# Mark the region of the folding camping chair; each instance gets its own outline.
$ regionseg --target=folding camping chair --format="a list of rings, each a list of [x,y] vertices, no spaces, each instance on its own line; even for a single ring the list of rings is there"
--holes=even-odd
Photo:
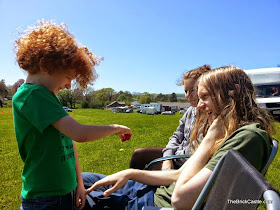
[[[215,168],[193,207],[193,209],[256,209],[261,202],[261,197],[265,200],[267,209],[280,209],[280,201],[279,192],[264,178],[262,174],[255,169],[245,158],[236,151],[231,150],[223,156]],[[205,204],[204,203],[207,196],[209,196]]]

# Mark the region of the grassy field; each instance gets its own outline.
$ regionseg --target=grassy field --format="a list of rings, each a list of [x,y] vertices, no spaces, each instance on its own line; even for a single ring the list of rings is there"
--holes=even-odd
[[[170,136],[178,126],[178,120],[183,116],[179,114],[168,116],[157,115],[153,116],[134,113],[129,114],[113,113],[107,110],[77,109],[72,112],[73,118],[82,123],[99,125],[106,124],[122,124],[131,128],[134,134],[133,139],[128,142],[122,143],[116,135],[111,136],[94,142],[78,144],[78,149],[82,172],[94,172],[106,174],[110,174],[129,167],[129,163],[133,150],[140,147],[149,146],[165,146]],[[0,209],[18,209],[20,205],[21,177],[20,177],[23,164],[19,156],[13,127],[12,108],[0,108],[0,175],[1,182],[0,187]],[[266,177],[277,189],[280,189],[280,152],[278,152],[276,158],[270,167]],[[276,124],[278,132],[275,136],[280,141],[280,123]]]

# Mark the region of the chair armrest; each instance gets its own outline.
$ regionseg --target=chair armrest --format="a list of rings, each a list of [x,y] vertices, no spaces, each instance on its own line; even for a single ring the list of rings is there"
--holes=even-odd
[[[168,160],[178,159],[183,158],[189,158],[192,156],[190,155],[170,155],[172,156],[167,156],[158,158],[154,160],[147,164],[146,165],[144,169],[147,170],[152,164],[163,161]]]
[[[278,150],[278,141],[276,139],[272,139],[272,148],[271,153],[267,162],[263,169],[262,168],[261,174],[264,175],[265,175],[269,167],[276,155]]]
[[[158,207],[149,206],[145,206],[141,209],[144,210],[174,210],[174,208],[170,208]]]
[[[273,210],[280,209],[280,200],[279,196],[275,191],[271,190],[268,190],[264,192],[263,196],[266,202],[266,206],[267,210]]]

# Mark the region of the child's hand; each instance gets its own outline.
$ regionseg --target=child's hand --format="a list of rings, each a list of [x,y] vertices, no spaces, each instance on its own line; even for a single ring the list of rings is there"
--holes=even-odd
[[[84,208],[86,200],[86,193],[85,189],[83,185],[78,184],[77,188],[76,189],[76,199],[75,197],[76,201],[75,199],[76,208],[79,210],[82,210]]]
[[[116,133],[120,138],[122,142],[127,141],[131,139],[133,135],[131,130],[129,130],[131,129],[127,127],[122,125],[116,125],[117,127],[117,131]]]

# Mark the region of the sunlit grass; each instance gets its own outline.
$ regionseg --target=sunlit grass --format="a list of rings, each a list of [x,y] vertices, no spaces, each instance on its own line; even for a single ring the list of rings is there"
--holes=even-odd
[[[101,125],[104,124],[122,124],[131,128],[135,137],[129,142],[121,143],[117,135],[113,135],[97,141],[86,143],[78,143],[78,149],[80,162],[82,171],[110,174],[129,167],[129,163],[133,150],[140,147],[149,146],[165,146],[169,138],[178,126],[178,122],[182,115],[178,114],[169,116],[155,115],[143,115],[136,113],[123,114],[121,113],[113,113],[108,110],[81,109],[77,109],[68,114],[81,123]],[[18,152],[17,145],[14,132],[11,108],[0,108],[0,175],[1,182],[0,187],[0,209],[19,209],[20,203],[21,181],[21,172],[23,165]],[[280,153],[279,151],[266,176],[266,178],[278,189],[280,189]],[[274,137],[280,141],[280,123],[276,123],[278,133]]]

